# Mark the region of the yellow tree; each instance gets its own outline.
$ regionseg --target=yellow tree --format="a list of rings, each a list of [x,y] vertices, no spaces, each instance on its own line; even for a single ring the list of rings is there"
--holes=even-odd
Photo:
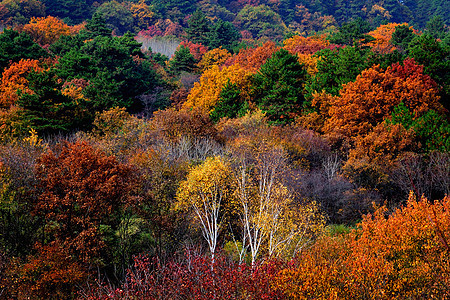
[[[231,57],[231,54],[227,50],[220,47],[209,51],[204,54],[201,60],[198,64],[199,67],[202,72],[215,65],[220,66],[229,58]]]
[[[395,46],[391,42],[393,32],[394,34],[396,26],[408,26],[408,23],[400,23],[402,24],[394,23],[390,23],[385,25],[381,25],[377,28],[367,34],[375,38],[376,39],[366,44],[366,46],[372,47],[372,50],[380,53],[385,54],[389,53],[395,50]],[[413,29],[411,25],[410,29]]]
[[[211,112],[218,101],[220,93],[227,82],[233,83],[238,85],[244,95],[248,95],[250,87],[250,82],[251,72],[238,65],[234,65],[220,69],[218,65],[214,65],[205,71],[201,77],[199,82],[195,83],[183,107],[188,109],[195,108],[199,108],[209,112]]]
[[[274,138],[264,134],[251,137],[240,137],[236,139],[233,148],[235,158],[234,177],[235,192],[239,208],[239,214],[242,226],[242,244],[250,253],[252,264],[256,262],[257,258],[264,252],[270,256],[293,254],[302,247],[318,232],[323,228],[324,220],[317,207],[314,203],[304,204],[296,204],[292,193],[284,182],[286,167],[286,152]]]
[[[208,244],[212,259],[214,262],[215,253],[223,219],[222,208],[224,200],[229,196],[228,187],[230,172],[229,166],[221,157],[210,157],[202,164],[191,169],[189,172],[185,181],[181,182],[177,194],[177,207],[181,209],[192,208],[201,226],[202,233]]]
[[[32,17],[30,22],[23,27],[23,31],[24,31],[31,35],[34,41],[42,45],[46,45],[51,44],[57,41],[61,35],[70,35],[72,32],[71,27],[66,24],[58,18],[50,16],[46,17],[36,18]]]

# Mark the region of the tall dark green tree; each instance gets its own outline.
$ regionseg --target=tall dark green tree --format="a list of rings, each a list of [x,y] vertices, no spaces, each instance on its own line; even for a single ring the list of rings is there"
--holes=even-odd
[[[232,23],[219,19],[212,27],[210,32],[209,43],[209,47],[212,49],[219,48],[221,45],[225,49],[231,51],[233,47],[238,43],[241,36],[240,32],[236,29]]]
[[[10,63],[17,62],[21,59],[37,59],[49,56],[48,52],[43,49],[43,48],[33,41],[31,37],[26,33],[20,33],[14,30],[9,29],[5,29],[0,35],[0,72],[2,72]]]
[[[214,109],[210,114],[211,120],[216,122],[225,117],[233,118],[244,115],[246,111],[246,103],[244,103],[241,97],[241,92],[237,84],[231,83],[228,79],[228,81],[223,88],[219,96],[219,100]]]
[[[175,73],[178,73],[182,71],[188,72],[192,72],[194,70],[196,62],[197,62],[194,57],[190,52],[189,48],[183,45],[181,45],[174,54],[173,58],[170,61],[170,70]]]
[[[405,25],[401,25],[396,27],[391,39],[392,44],[393,44],[403,52],[407,51],[409,46],[409,44],[415,36],[412,29],[408,27],[410,26]]]
[[[443,42],[440,42],[430,35],[426,33],[422,35],[414,38],[409,45],[409,55],[416,60],[415,61],[424,66],[424,72],[429,75],[439,84],[443,87],[441,95],[441,103],[448,109],[450,109],[450,48],[446,46]]]
[[[338,32],[332,35],[329,39],[331,43],[345,45],[352,45],[356,42],[358,42],[363,39],[367,40],[371,38],[365,34],[372,30],[372,26],[366,21],[359,17],[354,20],[347,22],[343,23]]]
[[[188,28],[186,28],[187,37],[189,41],[196,43],[200,43],[206,46],[209,43],[210,27],[209,21],[203,13],[203,12],[197,9],[188,20]]]
[[[115,106],[124,107],[133,112],[138,112],[143,107],[138,96],[151,93],[154,87],[159,84],[154,71],[149,61],[144,59],[144,55],[141,51],[139,43],[135,41],[131,34],[126,34],[121,37],[112,36],[103,19],[98,15],[94,15],[86,26],[85,30],[81,31],[76,37],[63,39],[50,49],[61,57],[56,67],[58,76],[67,82],[73,79],[85,79],[89,84],[83,91],[84,95],[90,100],[89,104],[93,111],[101,111]]]
[[[96,1],[90,0],[41,0],[45,5],[47,14],[53,16],[58,17],[66,21],[71,24],[77,24],[82,22],[87,19],[91,18],[94,7],[92,5]]]
[[[24,124],[34,129],[41,135],[53,134],[78,129],[83,129],[88,124],[87,120],[90,114],[85,103],[81,103],[81,99],[77,101],[61,93],[62,83],[58,81],[54,69],[39,73],[33,72],[28,76],[29,86],[33,93],[19,93],[19,98],[15,103],[21,109],[21,119]]]
[[[271,122],[277,124],[285,124],[293,120],[295,116],[300,112],[304,100],[303,89],[303,85],[305,82],[307,73],[305,67],[299,63],[296,56],[292,55],[284,49],[281,49],[272,55],[254,76],[253,81],[252,99],[268,116]]]

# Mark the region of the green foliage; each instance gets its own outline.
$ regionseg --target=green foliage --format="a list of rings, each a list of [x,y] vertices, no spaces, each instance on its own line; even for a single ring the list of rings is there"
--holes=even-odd
[[[391,43],[399,48],[404,51],[408,49],[409,44],[413,39],[415,36],[412,29],[409,26],[405,25],[401,25],[396,27],[394,33],[392,34]]]
[[[424,34],[414,38],[409,45],[409,55],[416,60],[415,61],[424,66],[424,72],[429,75],[439,84],[443,87],[441,98],[441,102],[448,110],[450,107],[450,48],[446,47],[444,43],[438,41],[428,34]]]
[[[300,111],[304,99],[303,92],[303,87],[306,77],[306,70],[304,66],[299,64],[296,56],[291,55],[288,51],[281,49],[273,54],[253,77],[254,82],[252,96],[253,100],[268,116],[271,122],[284,124],[293,120],[295,115]]]
[[[286,32],[286,26],[280,16],[275,12],[265,5],[254,6],[247,5],[243,9],[239,11],[233,23],[242,30],[248,30],[256,40],[258,38],[265,37],[274,40],[282,40]]]
[[[41,0],[45,5],[47,15],[58,17],[65,20],[70,24],[78,24],[91,17],[94,7],[91,5],[95,2],[91,0]]]
[[[210,33],[208,44],[211,49],[219,48],[221,46],[225,49],[232,51],[233,47],[235,47],[241,37],[241,35],[237,29],[235,28],[233,24],[227,21],[222,21],[220,18],[212,27]]]
[[[242,101],[241,96],[241,92],[237,84],[231,83],[228,79],[228,81],[223,88],[219,96],[219,100],[214,109],[210,115],[211,119],[215,122],[219,121],[222,117],[234,118],[238,116],[240,117],[244,115],[247,109],[246,104]]]
[[[365,42],[369,41],[370,37],[366,34],[374,28],[370,25],[368,21],[364,20],[360,17],[359,17],[354,20],[347,22],[343,23],[338,32],[332,35],[329,39],[331,43],[337,44],[348,45],[352,45],[356,42],[358,42],[361,40],[365,40]]]
[[[197,9],[191,16],[188,21],[188,28],[186,28],[187,38],[190,41],[197,44],[208,45],[209,43],[210,25],[208,20],[201,10]]]
[[[104,3],[98,7],[95,13],[101,16],[105,21],[108,26],[118,35],[122,35],[128,31],[133,31],[134,20],[131,12],[122,4],[118,2],[113,0]]]
[[[364,70],[374,65],[379,64],[384,69],[395,63],[403,60],[403,55],[397,51],[383,55],[374,53],[369,49],[355,46],[351,47],[345,47],[332,50],[328,49],[323,49],[315,54],[319,59],[317,64],[318,73],[309,80],[305,87],[307,99],[311,98],[313,93],[325,91],[329,94],[338,95],[342,85],[355,80],[358,75]]]
[[[82,92],[90,100],[89,105],[96,111],[100,111],[117,106],[126,108],[131,111],[136,112],[143,108],[137,97],[141,95],[150,93],[158,83],[155,72],[149,61],[142,59],[144,56],[140,49],[140,44],[136,42],[131,34],[126,34],[121,37],[113,37],[99,16],[95,15],[87,29],[74,38],[61,39],[52,49],[61,55],[57,69],[58,76],[64,80],[69,81],[75,78],[82,78],[90,83]]]
[[[22,25],[28,23],[32,17],[44,17],[46,8],[41,1],[37,0],[4,0],[0,2],[0,24],[9,26]]]
[[[21,113],[21,120],[26,126],[34,129],[40,134],[53,134],[76,129],[83,129],[87,125],[86,120],[89,119],[89,114],[86,109],[86,103],[75,102],[75,100],[61,93],[62,84],[58,82],[55,76],[55,70],[51,70],[40,73],[32,72],[28,77],[29,87],[33,92],[32,94],[20,93],[16,105],[22,109]]]
[[[185,46],[181,45],[175,53],[173,57],[170,61],[170,68],[174,73],[178,73],[182,71],[191,72],[194,70],[196,62],[197,62],[194,57],[190,52],[189,48]]]
[[[413,128],[416,133],[418,141],[422,144],[423,151],[428,152],[434,151],[434,150],[446,152],[450,151],[450,124],[446,118],[433,110],[429,110],[423,115],[415,119],[413,113],[409,111],[405,104],[402,102],[394,108],[390,119],[385,121],[389,124],[402,124],[405,129]]]
[[[88,20],[86,25],[84,29],[79,33],[81,34],[83,38],[88,39],[93,38],[97,36],[103,36],[107,37],[111,36],[112,31],[107,26],[107,24],[105,20],[99,13],[95,13],[92,17],[92,18]]]
[[[443,39],[448,31],[448,30],[445,25],[444,20],[441,15],[434,15],[426,24],[426,33],[430,34],[432,36],[437,39]]]
[[[48,53],[40,46],[32,40],[32,39],[28,34],[23,32],[21,33],[11,29],[5,29],[0,35],[0,73],[12,62],[17,62],[21,59],[38,59],[42,57],[49,57]]]

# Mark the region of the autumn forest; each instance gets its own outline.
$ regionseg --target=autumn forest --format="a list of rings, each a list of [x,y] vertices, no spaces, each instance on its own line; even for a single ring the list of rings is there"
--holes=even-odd
[[[450,299],[450,8],[446,0],[235,0],[162,1],[154,0],[0,0],[0,299],[266,299]]]

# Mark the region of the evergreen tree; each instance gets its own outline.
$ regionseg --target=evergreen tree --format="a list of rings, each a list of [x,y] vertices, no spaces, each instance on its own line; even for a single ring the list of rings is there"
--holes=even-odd
[[[302,92],[307,73],[304,66],[299,64],[296,56],[292,55],[285,49],[281,49],[272,55],[254,76],[253,79],[254,83],[252,93],[253,100],[268,116],[270,121],[277,124],[284,124],[293,120],[295,115],[301,110],[304,97]]]
[[[185,46],[181,45],[175,53],[173,57],[170,61],[170,70],[176,73],[183,71],[189,72],[193,71],[195,67],[196,61],[194,57],[190,52],[189,48]]]
[[[401,25],[396,27],[394,33],[392,34],[391,43],[398,47],[401,51],[406,51],[408,48],[409,44],[415,36],[412,29],[408,27],[410,26],[405,25]]]
[[[0,72],[3,72],[3,69],[7,67],[11,62],[17,62],[21,59],[38,59],[42,57],[48,57],[49,55],[43,48],[33,41],[31,37],[26,33],[22,32],[22,33],[9,29],[5,29],[0,35]]]
[[[188,40],[194,43],[199,43],[206,46],[209,42],[210,29],[209,22],[205,15],[198,8],[192,15],[188,21],[188,28],[184,31],[186,31]]]
[[[219,121],[223,117],[233,118],[244,115],[246,110],[246,106],[241,97],[241,92],[237,84],[231,83],[229,79],[220,93],[219,100],[214,109],[210,114],[211,120],[215,122]]]
[[[209,48],[213,49],[218,48],[221,46],[225,49],[231,51],[234,45],[236,45],[241,37],[241,35],[237,29],[236,29],[232,23],[219,19],[214,25],[211,29],[209,40]]]

